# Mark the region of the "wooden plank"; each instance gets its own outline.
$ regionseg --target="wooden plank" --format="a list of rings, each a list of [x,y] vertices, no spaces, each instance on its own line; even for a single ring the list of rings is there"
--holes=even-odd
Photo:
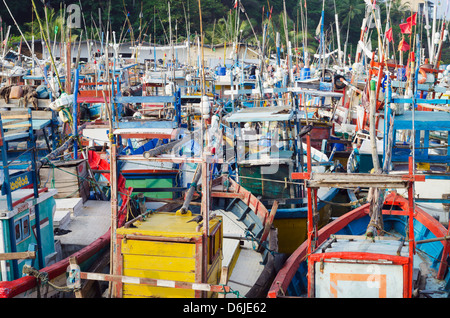
[[[400,175],[387,175],[365,174],[330,173],[313,173],[309,175],[304,173],[292,173],[292,179],[307,179],[307,187],[323,187],[327,186],[338,187],[361,187],[359,186],[367,187],[390,188],[403,188],[407,187],[410,180],[412,178],[416,181],[425,181],[425,176],[416,175],[412,177]]]
[[[25,127],[30,127],[32,126],[31,123],[21,124],[11,124],[7,123],[7,124],[3,126],[3,129],[13,129]]]
[[[227,266],[223,266],[221,270],[220,283],[220,285],[225,286],[228,282],[228,268]],[[224,292],[218,294],[218,298],[224,298],[226,297],[226,293]]]
[[[30,117],[31,116],[27,113],[19,114],[14,114],[14,112],[7,112],[10,114],[6,114],[1,116],[2,120],[9,119],[19,119],[17,120],[24,119],[29,119]]]
[[[78,298],[83,298],[83,294],[81,290],[81,289],[79,290],[77,290],[73,293],[75,293],[75,297]],[[69,264],[74,265],[78,265],[77,262],[76,258],[72,256],[69,259]]]
[[[173,96],[115,96],[113,100],[117,103],[127,104],[130,103],[174,103],[175,101],[175,97]]]
[[[141,255],[145,256],[168,257],[195,258],[195,248],[194,244],[186,244],[180,245],[179,243],[167,242],[159,242],[140,240],[142,241],[134,240],[127,240],[122,243],[121,253],[126,254]]]
[[[182,281],[165,280],[157,279],[146,278],[125,276],[119,275],[115,275],[96,273],[81,272],[80,275],[81,279],[88,279],[104,281],[110,281],[134,284],[142,284],[160,287],[174,288],[187,289],[191,289],[205,291],[218,292],[222,292],[225,288],[225,292],[230,292],[230,287],[228,286],[213,285],[204,283],[194,283]]]
[[[195,259],[176,257],[152,256],[147,256],[128,254],[123,254],[123,268],[140,268],[144,270],[166,271],[179,272],[189,272],[195,270]]]
[[[261,241],[264,242],[269,234],[273,221],[275,217],[276,212],[278,208],[278,201],[276,200],[273,205],[270,213],[268,218],[265,223],[263,233],[261,237]],[[263,247],[264,246],[260,246],[260,251],[262,251]]]
[[[386,188],[407,188],[407,182],[399,183],[391,183],[393,182],[385,183],[378,183],[374,182],[370,183],[366,182],[349,182],[347,181],[339,182],[338,181],[332,182],[310,181],[307,181],[307,187],[316,188],[324,187],[347,188],[368,187],[381,188],[385,189]]]
[[[32,118],[35,119],[51,119],[53,118],[52,111],[45,111],[40,110],[36,111],[32,111]]]
[[[22,252],[4,253],[0,253],[0,261],[12,260],[29,259],[35,259],[36,257],[36,252],[34,251],[25,251],[27,252]]]
[[[243,200],[245,196],[244,195],[243,193],[225,192],[218,192],[212,191],[211,193],[211,197],[224,198],[238,198],[242,200]]]

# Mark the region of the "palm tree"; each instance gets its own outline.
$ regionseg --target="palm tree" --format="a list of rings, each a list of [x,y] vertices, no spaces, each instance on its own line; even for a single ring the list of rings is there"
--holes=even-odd
[[[211,27],[205,31],[205,43],[213,44],[218,44],[229,43],[237,40],[243,42],[252,43],[254,39],[252,31],[250,24],[246,19],[244,20],[239,18],[238,22],[236,12],[230,10],[226,17],[221,18]],[[237,22],[240,24],[237,27]]]
[[[361,24],[365,14],[366,6],[365,2],[360,0],[341,0],[336,2],[336,11],[341,22],[341,28],[342,32],[344,29],[342,26],[346,25],[346,37],[344,41],[345,45],[352,43],[356,44],[359,40]],[[353,46],[356,47],[356,45]]]
[[[64,30],[65,24],[65,19],[61,12],[57,12],[53,9],[47,9],[47,21],[44,16],[41,17],[44,21],[41,22],[44,29],[44,37],[50,36],[50,41],[59,40],[66,37],[69,34],[60,34]],[[39,25],[37,21],[29,22],[24,25],[31,31],[26,32],[25,36],[30,39],[34,34],[35,38],[41,38],[41,33]],[[73,42],[77,39],[78,34],[70,32],[70,41]],[[47,25],[48,27],[48,35],[47,32]]]

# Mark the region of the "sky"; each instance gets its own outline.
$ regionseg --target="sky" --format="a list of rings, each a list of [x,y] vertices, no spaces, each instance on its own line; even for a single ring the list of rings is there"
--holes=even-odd
[[[447,19],[449,19],[450,18],[450,2],[448,6],[449,8],[447,8],[447,3],[450,1],[444,0],[432,0],[437,6],[437,16],[439,17],[446,13]]]

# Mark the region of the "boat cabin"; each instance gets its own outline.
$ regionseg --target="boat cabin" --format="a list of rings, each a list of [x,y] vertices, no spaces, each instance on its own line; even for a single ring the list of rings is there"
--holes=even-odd
[[[393,128],[395,145],[392,154],[392,163],[407,162],[411,151],[410,147],[413,139],[411,133],[413,128],[415,132],[414,138],[415,156],[416,162],[432,164],[440,163],[447,167],[450,163],[449,139],[450,123],[450,113],[441,111],[437,112],[433,111],[415,111],[414,114],[410,111],[406,111],[401,115],[396,115]]]
[[[22,268],[26,264],[38,269],[45,267],[56,260],[56,255],[53,228],[53,213],[55,209],[55,202],[54,197],[57,191],[53,189],[39,188],[36,170],[36,147],[31,109],[24,113],[8,112],[0,115],[0,147],[2,168],[0,174],[1,193],[0,198],[0,253],[3,257],[0,261],[0,280],[9,281],[22,277]],[[17,154],[17,144],[25,142],[26,146],[22,148],[21,152]],[[31,153],[20,160],[18,160],[23,154]],[[34,256],[26,256],[27,252],[35,253]]]

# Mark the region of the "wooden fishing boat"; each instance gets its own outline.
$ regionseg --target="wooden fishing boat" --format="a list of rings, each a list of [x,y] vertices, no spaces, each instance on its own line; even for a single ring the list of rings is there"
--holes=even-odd
[[[270,297],[296,296],[301,297],[349,297],[358,298],[367,297],[371,298],[378,297],[382,298],[444,296],[448,294],[450,276],[448,272],[447,258],[449,253],[448,230],[433,217],[414,204],[413,198],[405,199],[394,191],[386,195],[382,209],[382,227],[376,236],[367,237],[367,230],[373,220],[369,215],[372,210],[371,204],[368,203],[342,216],[316,232],[312,230],[307,242],[303,243],[289,258],[273,282],[268,295]],[[424,181],[423,177],[413,176],[410,161],[410,173],[405,176],[392,176],[384,175],[384,185],[378,184],[382,188],[403,183],[412,194],[414,181]],[[365,177],[361,174],[359,178],[374,185],[378,176]]]
[[[415,202],[425,211],[434,217],[445,226],[448,227],[449,219],[448,201],[450,192],[450,177],[448,170],[450,159],[450,155],[448,151],[448,134],[450,130],[450,116],[449,112],[435,111],[416,110],[413,115],[412,111],[406,111],[400,115],[396,115],[392,126],[392,130],[394,143],[392,147],[392,168],[389,174],[404,175],[408,168],[407,161],[412,148],[414,152],[414,159],[416,163],[416,174],[421,175],[425,177],[425,181],[415,184]],[[427,102],[433,103],[437,100],[427,100],[421,105],[426,105]]]
[[[188,298],[195,297],[263,297],[275,273],[274,257],[271,252],[277,252],[276,230],[272,226],[274,211],[270,213],[258,199],[231,179],[223,176],[212,181],[210,194],[212,199],[210,214],[207,219],[209,226],[205,226],[205,220],[197,220],[204,214],[193,206],[184,212],[176,202],[165,205],[154,212],[149,212],[130,221],[117,230],[117,246],[119,251],[116,255],[115,261],[118,265],[118,272],[114,278],[113,297],[121,298],[152,297]],[[81,277],[90,275],[82,273]],[[205,195],[204,188],[201,193]]]
[[[109,253],[111,233],[110,229],[96,236],[95,233],[70,233],[73,246],[69,249],[57,248],[55,243],[54,226],[55,201],[53,197],[57,191],[53,189],[45,189],[39,190],[39,198],[33,200],[33,194],[25,196],[20,191],[31,191],[24,189],[16,191],[18,195],[25,197],[14,201],[15,211],[20,208],[21,212],[15,215],[10,213],[12,222],[16,225],[14,229],[16,234],[20,234],[21,243],[16,245],[16,250],[24,253],[23,259],[15,265],[14,278],[6,280],[4,276],[0,284],[0,298],[73,297],[75,290],[65,287],[70,284],[67,279],[67,268],[74,262],[81,270],[102,271],[109,264]],[[132,188],[124,188],[125,183],[123,177],[119,185],[122,196],[120,200],[120,207],[118,213],[118,224],[125,224]],[[29,246],[24,235],[28,232],[28,240],[34,236],[30,235],[32,227],[35,234],[37,227],[33,224],[40,219],[33,220],[30,213],[33,209],[37,211],[38,207],[41,220],[41,244],[32,239]],[[90,164],[94,170],[101,169],[105,171],[109,170],[109,163],[91,151],[89,158]],[[83,286],[82,292],[85,297],[101,297],[99,289]],[[85,216],[81,225],[86,231],[90,225],[95,225],[94,221]],[[67,257],[63,256],[77,244],[84,247],[78,249]],[[45,257],[41,264],[33,259],[38,255],[42,253]],[[109,179],[109,173],[103,172],[104,176]],[[26,228],[26,219],[29,218],[30,222]],[[11,222],[6,217],[2,222]],[[86,239],[92,238],[91,242],[86,243]],[[19,263],[21,271],[24,275],[19,274]],[[78,236],[85,236],[84,240]],[[80,228],[77,224],[74,228]],[[70,222],[75,224],[76,220]]]
[[[269,297],[297,296],[302,297],[409,297],[428,296],[445,297],[448,293],[449,274],[446,260],[448,256],[448,230],[427,213],[416,206],[414,212],[414,244],[415,252],[412,273],[407,267],[411,265],[407,261],[410,256],[407,251],[411,244],[406,238],[405,228],[408,219],[403,215],[408,207],[408,201],[395,192],[386,197],[383,213],[384,231],[394,234],[367,239],[364,235],[370,220],[368,203],[348,213],[319,230],[317,241],[318,247],[312,255],[310,262],[314,269],[314,279],[310,282],[315,288],[308,294],[307,242],[303,243],[290,257],[275,278],[268,294]],[[392,267],[393,271],[389,272],[387,267]],[[316,283],[322,279],[325,284]],[[343,269],[347,265],[349,271]],[[387,280],[391,281],[386,285]],[[422,285],[426,282],[427,286]]]

